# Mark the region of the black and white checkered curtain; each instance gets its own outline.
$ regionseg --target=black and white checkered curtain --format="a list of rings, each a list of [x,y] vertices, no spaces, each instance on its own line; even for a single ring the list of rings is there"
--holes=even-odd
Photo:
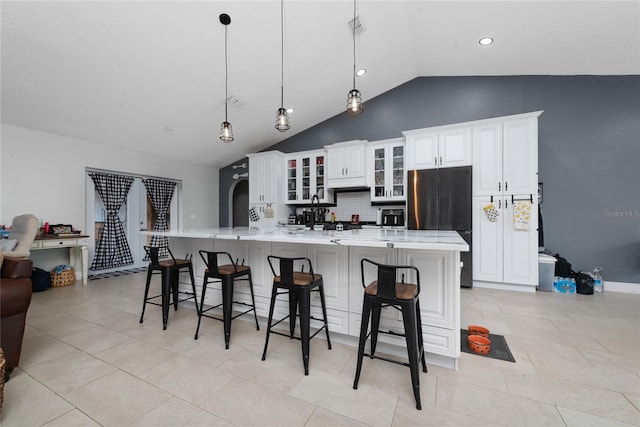
[[[133,177],[101,173],[90,172],[89,174],[95,185],[96,190],[101,197],[107,211],[103,232],[98,242],[90,270],[98,270],[134,264],[123,226],[118,216],[118,211],[125,202],[128,193],[134,180]]]
[[[169,209],[176,184],[175,182],[153,179],[142,179],[156,215],[156,220],[151,231],[168,231],[167,210]],[[150,244],[153,247],[167,247],[169,242],[168,237],[164,236],[153,235]],[[165,249],[159,251],[160,258],[170,257],[168,251]],[[147,260],[148,254],[145,258]]]

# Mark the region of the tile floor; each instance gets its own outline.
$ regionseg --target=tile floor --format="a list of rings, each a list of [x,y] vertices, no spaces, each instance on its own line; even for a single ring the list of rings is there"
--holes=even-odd
[[[322,339],[312,340],[310,374],[304,377],[298,341],[273,335],[266,362],[260,360],[265,330],[257,331],[250,321],[234,320],[230,350],[224,350],[221,322],[203,318],[199,341],[193,340],[197,318],[191,301],[170,313],[168,330],[162,331],[160,307],[148,305],[144,324],[138,324],[145,274],[134,274],[58,288],[34,295],[28,315],[20,366],[5,386],[1,426],[179,426],[465,426],[617,426],[640,425],[640,295],[607,293],[590,296],[547,293],[528,294],[480,289],[462,289],[462,325],[481,324],[506,337],[517,363],[510,363],[462,353],[458,372],[430,365],[428,374],[421,374],[422,411],[415,410],[408,368],[366,358],[358,390],[351,389],[355,367],[355,349],[335,342],[330,352]]]

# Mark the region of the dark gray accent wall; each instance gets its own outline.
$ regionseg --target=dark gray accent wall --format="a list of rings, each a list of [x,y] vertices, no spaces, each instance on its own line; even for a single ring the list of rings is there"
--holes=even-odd
[[[640,76],[497,76],[493,77],[430,77],[418,78],[370,100],[364,92],[365,113],[357,118],[351,118],[342,113],[284,141],[269,148],[289,152],[321,148],[327,144],[355,139],[378,140],[402,136],[400,131],[535,111],[545,110],[539,120],[539,181],[544,183],[542,210],[546,248],[567,258],[576,270],[590,270],[596,266],[603,266],[605,280],[640,283]],[[220,170],[220,226],[228,225],[228,191],[232,182],[233,169],[229,166]]]

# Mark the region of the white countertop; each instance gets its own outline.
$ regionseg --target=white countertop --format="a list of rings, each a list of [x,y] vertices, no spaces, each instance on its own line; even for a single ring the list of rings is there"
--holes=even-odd
[[[421,230],[391,229],[368,229],[341,231],[329,230],[312,231],[299,226],[286,226],[271,228],[245,227],[188,230],[177,232],[162,232],[142,231],[142,235],[162,235],[170,237],[224,239],[263,241],[308,244],[319,244],[353,246],[382,247],[405,249],[440,250],[467,252],[469,248],[467,244],[457,232],[453,231]]]

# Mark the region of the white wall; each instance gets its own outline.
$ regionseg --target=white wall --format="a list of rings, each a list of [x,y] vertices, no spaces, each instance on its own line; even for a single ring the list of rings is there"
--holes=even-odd
[[[85,230],[85,181],[86,167],[150,176],[170,178],[182,181],[182,209],[181,224],[183,229],[217,227],[219,211],[218,203],[219,169],[160,157],[121,148],[117,148],[6,124],[0,124],[0,224],[10,224],[13,217],[23,213],[32,213],[43,220],[53,224],[59,223],[70,224],[88,234],[93,234],[92,230]]]

